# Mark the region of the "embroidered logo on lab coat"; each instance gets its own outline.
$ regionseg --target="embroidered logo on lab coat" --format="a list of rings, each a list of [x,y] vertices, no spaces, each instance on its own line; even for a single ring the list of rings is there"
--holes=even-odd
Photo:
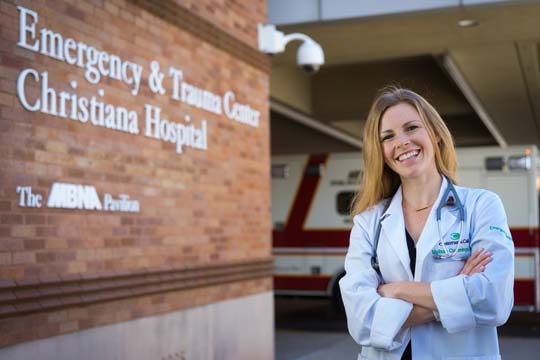
[[[499,227],[495,226],[490,226],[488,230],[497,231],[503,234],[508,240],[512,241],[512,237],[508,234],[507,233],[506,231]]]

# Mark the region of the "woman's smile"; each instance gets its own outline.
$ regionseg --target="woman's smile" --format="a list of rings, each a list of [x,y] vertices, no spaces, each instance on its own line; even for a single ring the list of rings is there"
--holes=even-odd
[[[420,153],[420,149],[418,149],[414,150],[408,151],[396,157],[396,160],[401,163],[408,163],[412,162],[418,157]]]

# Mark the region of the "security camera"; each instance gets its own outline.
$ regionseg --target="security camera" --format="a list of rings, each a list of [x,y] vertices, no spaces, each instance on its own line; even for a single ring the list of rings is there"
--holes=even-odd
[[[275,26],[270,24],[266,25],[259,24],[258,31],[259,48],[262,52],[273,55],[284,51],[287,44],[292,41],[297,40],[304,41],[298,49],[297,58],[297,64],[308,74],[313,74],[317,72],[324,63],[324,52],[319,44],[305,34],[295,33],[286,35],[282,32],[276,30]]]
[[[324,54],[320,45],[317,43],[310,39],[311,40],[307,40],[299,47],[297,55],[297,63],[302,69],[302,70],[308,74],[313,74],[317,72],[324,63]]]

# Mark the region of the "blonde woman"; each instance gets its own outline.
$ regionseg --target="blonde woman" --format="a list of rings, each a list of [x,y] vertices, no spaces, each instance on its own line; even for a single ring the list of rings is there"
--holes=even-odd
[[[359,359],[500,359],[496,327],[506,322],[513,306],[514,250],[503,205],[498,196],[489,191],[455,186],[457,161],[452,137],[438,113],[424,98],[408,89],[393,87],[382,90],[371,107],[364,131],[364,173],[361,187],[353,206],[354,224],[345,263],[346,274],[339,283],[347,316],[349,332],[362,349]]]

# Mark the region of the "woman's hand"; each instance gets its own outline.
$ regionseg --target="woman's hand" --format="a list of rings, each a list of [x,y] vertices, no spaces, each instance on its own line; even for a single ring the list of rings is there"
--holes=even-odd
[[[403,282],[395,282],[393,283],[383,284],[378,287],[377,292],[378,292],[380,296],[388,298],[399,298],[398,294],[399,292],[400,287],[405,283]]]
[[[384,284],[380,285],[377,289],[378,294],[383,297],[388,298],[401,299],[401,300],[427,308],[433,311],[437,309],[432,296],[430,287],[430,283],[425,282],[405,281],[399,281],[392,283]]]
[[[485,266],[492,260],[491,253],[481,248],[473,253],[473,254],[466,262],[459,274],[460,275],[471,275],[477,273],[483,272],[485,270]]]
[[[417,305],[413,305],[413,308],[407,319],[402,327],[411,327],[425,324],[431,322],[435,320],[435,316],[434,315],[433,310]]]

